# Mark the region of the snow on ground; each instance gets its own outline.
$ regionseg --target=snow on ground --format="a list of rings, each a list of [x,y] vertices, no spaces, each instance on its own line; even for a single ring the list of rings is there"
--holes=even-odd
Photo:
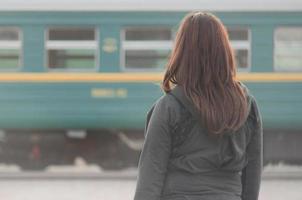
[[[277,164],[270,164],[266,166],[265,165],[264,172],[272,172],[276,173],[283,172],[293,172],[302,173],[302,166],[300,165],[287,165],[281,162]]]

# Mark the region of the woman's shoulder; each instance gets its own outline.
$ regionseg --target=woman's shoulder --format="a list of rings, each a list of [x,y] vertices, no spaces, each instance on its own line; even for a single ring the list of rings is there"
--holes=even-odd
[[[170,92],[164,92],[153,104],[148,112],[148,113],[152,112],[152,114],[161,119],[172,124],[178,119],[182,108],[181,107],[178,102],[173,96],[168,93]]]
[[[251,105],[256,103],[256,100],[253,94],[247,86],[247,84],[246,86],[243,82],[239,81],[238,82],[239,84],[243,90],[243,91],[245,94],[247,98],[249,106],[250,105],[251,107]]]
[[[238,82],[244,92],[248,98],[251,98],[252,95],[251,92],[247,86],[247,84],[246,86],[243,82],[239,81]]]
[[[239,82],[241,87],[242,87],[247,97],[249,109],[248,108],[249,115],[249,117],[258,123],[262,122],[261,121],[261,116],[259,108],[258,102],[255,97],[254,95],[244,83],[240,82]]]

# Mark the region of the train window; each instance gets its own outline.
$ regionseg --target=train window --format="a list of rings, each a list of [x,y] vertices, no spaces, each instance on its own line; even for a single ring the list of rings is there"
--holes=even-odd
[[[278,71],[302,71],[302,27],[281,27],[277,29],[276,29],[275,33],[274,56],[274,61],[275,69]]]
[[[129,50],[127,51],[126,52],[126,61],[125,65],[128,66],[138,66],[142,68],[143,69],[149,69],[155,67],[159,67],[159,68],[166,65],[167,60],[167,56],[169,53],[169,51],[167,50],[146,50],[142,51],[138,50]]]
[[[228,31],[229,37],[232,47],[234,51],[235,57],[236,62],[238,71],[246,71],[250,68],[251,64],[250,62],[251,58],[250,51],[251,53],[251,44],[250,33],[249,29],[245,28],[243,28],[227,27]]]
[[[231,40],[244,41],[248,40],[249,38],[248,34],[248,30],[246,29],[232,28],[228,28],[229,39]]]
[[[124,29],[122,36],[122,41],[121,56],[122,54],[121,65],[127,70],[133,70],[137,71],[142,70],[162,70],[167,62],[168,56],[171,50],[172,46],[172,29],[168,27],[155,27],[131,27]]]
[[[56,28],[54,29],[49,29],[49,40],[77,40],[75,41],[82,40],[89,40],[87,41],[95,40],[95,33],[94,29],[82,28],[60,28]]]
[[[0,27],[0,70],[8,71],[13,70],[14,70],[20,67],[21,63],[20,59],[21,55],[21,46],[20,32],[18,28],[12,27]]]
[[[96,32],[94,28],[64,28],[52,28],[48,29],[47,36],[46,48],[47,52],[47,64],[48,68],[58,70],[94,70],[97,65],[97,52],[98,48]]]
[[[156,28],[152,28],[148,27],[150,28],[130,28],[125,30],[125,40],[129,41],[130,40],[135,40],[133,41],[142,40],[171,40],[171,29],[167,28],[160,28],[162,27]]]

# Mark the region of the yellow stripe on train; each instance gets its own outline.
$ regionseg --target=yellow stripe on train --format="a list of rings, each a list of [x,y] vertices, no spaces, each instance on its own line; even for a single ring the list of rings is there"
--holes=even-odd
[[[142,73],[140,72],[136,73],[132,72],[122,73],[69,73],[25,73],[0,73],[0,82],[160,82],[163,77],[163,73]],[[251,73],[238,73],[238,79],[245,82],[302,82],[302,72],[296,73],[271,73],[273,72],[265,73],[259,73],[253,72]]]

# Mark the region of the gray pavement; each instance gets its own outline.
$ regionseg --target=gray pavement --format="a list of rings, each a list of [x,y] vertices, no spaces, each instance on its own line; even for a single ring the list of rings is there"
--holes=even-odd
[[[111,179],[65,179],[27,179],[0,179],[0,199],[3,200],[132,200],[133,198],[135,187],[135,179],[117,179],[119,178]],[[260,200],[302,200],[302,179],[264,179],[262,183],[260,196]]]

